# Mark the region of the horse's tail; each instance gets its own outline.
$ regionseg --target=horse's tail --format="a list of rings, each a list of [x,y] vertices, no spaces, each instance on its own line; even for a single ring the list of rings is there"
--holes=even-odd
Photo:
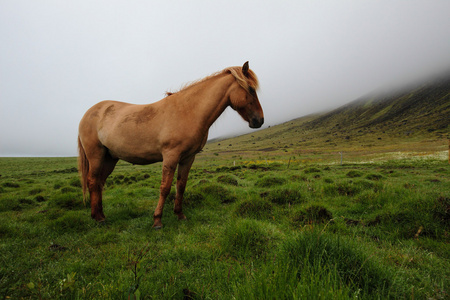
[[[86,200],[87,183],[87,179],[89,168],[89,163],[87,159],[85,151],[81,143],[80,137],[78,137],[78,154],[79,152],[78,161],[78,169],[80,176],[83,194],[83,201],[85,204]]]

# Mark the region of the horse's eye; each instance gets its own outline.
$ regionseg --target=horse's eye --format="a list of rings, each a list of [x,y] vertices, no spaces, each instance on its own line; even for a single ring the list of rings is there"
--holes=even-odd
[[[256,91],[255,90],[253,87],[249,87],[249,93],[253,95],[254,95]]]

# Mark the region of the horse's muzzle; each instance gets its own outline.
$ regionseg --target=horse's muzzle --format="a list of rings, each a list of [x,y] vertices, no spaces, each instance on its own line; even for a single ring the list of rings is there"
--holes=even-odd
[[[251,119],[249,123],[249,127],[252,128],[259,128],[263,125],[264,121],[264,118],[257,118],[255,117]]]

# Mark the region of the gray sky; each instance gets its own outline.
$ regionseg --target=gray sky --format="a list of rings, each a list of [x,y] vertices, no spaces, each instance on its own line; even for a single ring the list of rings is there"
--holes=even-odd
[[[288,1],[155,1],[79,0],[75,1],[47,0],[0,0],[0,156],[75,156],[78,123],[85,111],[99,101],[109,99],[137,103],[151,103],[163,98],[165,90],[176,90],[186,83],[203,77],[230,66],[242,65],[247,59],[260,80],[261,89],[258,94],[265,113],[266,122],[263,128],[315,112],[339,106],[381,87],[404,83],[439,71],[450,66],[450,0],[398,1],[387,0],[321,1],[304,0]],[[210,130],[210,138],[228,134],[249,132],[248,126],[232,109],[228,109]]]

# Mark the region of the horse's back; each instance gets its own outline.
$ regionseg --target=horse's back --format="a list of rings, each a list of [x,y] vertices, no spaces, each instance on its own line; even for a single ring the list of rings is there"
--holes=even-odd
[[[84,119],[88,118],[92,120],[97,120],[104,117],[108,116],[110,114],[114,114],[119,109],[129,106],[134,104],[132,104],[118,101],[108,100],[104,100],[94,105],[90,108],[88,109],[83,118],[82,123]]]

